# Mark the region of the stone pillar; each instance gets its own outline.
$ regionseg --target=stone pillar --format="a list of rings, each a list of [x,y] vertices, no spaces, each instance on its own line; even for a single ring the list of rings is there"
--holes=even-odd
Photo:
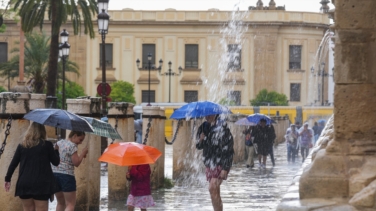
[[[164,107],[160,107],[159,114],[160,118],[159,131],[159,144],[158,149],[162,149],[162,154],[158,160],[159,160],[158,165],[158,175],[160,187],[162,187],[164,186],[165,168],[165,144],[166,146],[165,140],[166,136],[165,135],[165,122],[166,118],[165,113],[165,109]]]
[[[100,198],[100,163],[97,159],[100,157],[101,153],[100,143],[101,137],[90,133],[86,133],[85,138],[82,144],[78,145],[78,153],[80,154],[83,148],[88,147],[88,153],[86,158],[82,162],[78,168],[75,168],[75,175],[77,187],[76,198],[76,205],[75,209],[85,211],[92,211],[99,210]],[[91,99],[67,99],[67,111],[80,115],[94,118],[100,116],[100,111],[96,105],[99,101],[95,98]],[[66,134],[67,138],[70,132],[67,130]]]
[[[162,156],[164,156],[165,149],[163,144],[163,148],[161,142],[164,143],[164,139],[160,140],[160,132],[165,132],[160,130],[159,125],[163,122],[160,116],[160,107],[152,106],[144,106],[143,109],[143,141],[145,140],[146,134],[147,129],[149,129],[146,145],[148,145],[156,148],[162,152]],[[159,158],[155,164],[151,164],[151,172],[152,170],[151,181],[152,189],[156,189],[163,186],[163,182],[161,183],[164,179],[164,159]],[[151,117],[150,128],[148,128],[149,119]],[[163,166],[163,168],[160,167]]]
[[[191,152],[191,143],[189,138],[191,129],[190,125],[188,121],[183,120],[179,122],[178,120],[173,120],[173,137],[176,136],[176,139],[173,145],[173,174],[172,176],[173,180],[180,179],[178,178],[182,178],[186,175],[183,174],[187,171],[187,166],[185,162],[184,162],[187,158],[186,156],[190,154]],[[178,126],[178,122],[179,124],[179,128],[177,134],[174,133],[176,133],[176,129]]]
[[[109,109],[108,114],[109,122],[114,128],[117,124],[117,130],[123,140],[115,140],[115,142],[134,142],[134,115],[133,110],[134,104],[122,102],[120,103],[109,103]],[[108,164],[108,189],[109,203],[120,201],[125,202],[127,198],[129,191],[129,187],[128,182],[126,179],[126,173],[129,169],[126,167],[119,166],[112,164]],[[109,143],[113,142],[109,138]]]
[[[23,119],[23,115],[29,112],[30,108],[29,101],[31,96],[27,93],[18,93],[4,92],[0,94],[0,125],[3,129],[1,129],[0,138],[1,144],[3,143],[5,136],[4,132],[8,121],[9,114],[12,114],[12,119],[10,133],[6,141],[6,145],[3,153],[0,159],[0,178],[4,179],[10,163],[18,145],[23,139],[25,134],[29,126],[29,120]],[[19,166],[15,171],[12,177],[11,182],[11,187],[10,192],[5,192],[2,184],[0,194],[0,211],[14,211],[23,210],[21,202],[19,197],[15,197],[15,189],[18,177],[19,171]]]
[[[228,118],[227,123],[233,136],[234,142],[234,149],[235,155],[234,153],[233,163],[237,163],[242,162],[245,160],[245,136],[242,132],[246,129],[246,126],[235,125],[234,123],[238,120],[244,117],[242,116],[240,116],[236,114],[234,115],[229,115]]]
[[[376,169],[376,135],[375,131],[376,113],[376,62],[374,58],[376,53],[375,33],[376,29],[374,13],[376,6],[376,1],[340,0],[335,0],[335,14],[334,19],[335,25],[331,28],[335,29],[335,68],[334,79],[336,84],[335,88],[334,117],[334,139],[330,140],[326,148],[318,151],[312,163],[303,174],[300,180],[299,191],[301,199],[312,198],[339,198],[348,199],[350,204],[360,209],[375,209],[376,205],[375,197]]]

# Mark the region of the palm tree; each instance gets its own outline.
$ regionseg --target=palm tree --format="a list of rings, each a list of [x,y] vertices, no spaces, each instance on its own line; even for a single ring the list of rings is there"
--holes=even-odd
[[[33,34],[26,34],[25,53],[24,59],[25,70],[25,74],[28,79],[27,85],[29,85],[35,93],[44,93],[46,82],[48,70],[48,64],[50,44],[49,42],[50,38],[44,34],[31,33]],[[18,48],[11,49],[11,53],[17,54],[7,62],[0,64],[0,76],[7,76],[9,72],[13,78],[18,76],[19,54],[18,56],[19,50]],[[79,75],[78,65],[73,62],[68,60],[66,63],[66,72],[71,72],[75,73]],[[61,61],[58,66],[58,75],[62,74]],[[58,78],[62,78],[60,75]]]
[[[81,30],[81,23],[83,20],[84,33],[90,35],[90,39],[95,36],[93,28],[92,16],[97,15],[97,4],[95,0],[15,0],[14,9],[18,10],[21,20],[22,30],[25,32],[31,32],[34,27],[38,26],[42,29],[44,22],[44,16],[47,11],[48,13],[48,17],[51,22],[51,42],[49,52],[47,79],[47,96],[56,96],[56,84],[58,64],[59,38],[59,33],[61,25],[66,22],[69,16],[73,26],[74,34],[77,35]]]

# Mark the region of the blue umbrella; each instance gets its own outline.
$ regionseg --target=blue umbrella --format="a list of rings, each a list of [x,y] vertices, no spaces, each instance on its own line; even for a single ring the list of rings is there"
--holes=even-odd
[[[41,124],[59,128],[64,129],[70,130],[90,132],[94,132],[94,131],[91,125],[84,118],[77,115],[69,112],[65,110],[57,109],[36,109],[24,115],[24,118],[38,123]]]
[[[197,102],[193,102],[189,103],[174,111],[170,118],[173,119],[183,119],[196,118],[200,118],[211,115],[222,114],[227,114],[232,113],[227,107],[208,101],[199,101]]]
[[[248,115],[250,116],[246,117],[249,122],[256,123],[257,125],[261,119],[265,119],[266,120],[266,124],[268,124],[277,123],[268,116],[263,114],[255,113],[257,114]]]
[[[242,118],[235,122],[235,125],[239,125],[250,126],[254,126],[258,124],[253,122],[248,121],[248,119],[246,118]]]

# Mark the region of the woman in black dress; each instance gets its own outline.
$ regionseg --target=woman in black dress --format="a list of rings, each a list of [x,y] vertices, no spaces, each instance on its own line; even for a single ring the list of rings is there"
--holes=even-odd
[[[259,163],[259,167],[261,168],[265,168],[266,166],[266,160],[267,156],[270,152],[270,147],[272,147],[272,137],[271,139],[272,133],[270,127],[266,126],[266,121],[265,119],[261,119],[258,125],[254,127],[254,129],[252,132],[251,136],[255,138],[253,143],[257,145],[257,151]]]
[[[18,164],[20,164],[18,180],[17,179],[15,195],[20,197],[24,211],[34,210],[37,211],[48,211],[48,200],[55,191],[55,179],[51,167],[51,163],[56,166],[59,165],[60,161],[59,154],[57,148],[54,149],[53,145],[50,141],[45,141],[46,137],[46,131],[43,125],[33,122],[26,133],[24,140],[18,146],[6,174],[5,181],[5,191],[9,192],[11,185],[11,178]]]

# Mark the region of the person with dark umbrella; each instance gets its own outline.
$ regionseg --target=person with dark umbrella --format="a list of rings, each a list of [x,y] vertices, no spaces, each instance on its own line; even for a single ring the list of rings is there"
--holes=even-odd
[[[252,132],[251,136],[254,137],[254,142],[257,146],[257,150],[259,163],[259,168],[261,168],[265,169],[266,165],[266,160],[267,156],[270,152],[270,148],[272,144],[271,141],[271,130],[266,124],[266,119],[261,119],[258,124],[254,129]]]

